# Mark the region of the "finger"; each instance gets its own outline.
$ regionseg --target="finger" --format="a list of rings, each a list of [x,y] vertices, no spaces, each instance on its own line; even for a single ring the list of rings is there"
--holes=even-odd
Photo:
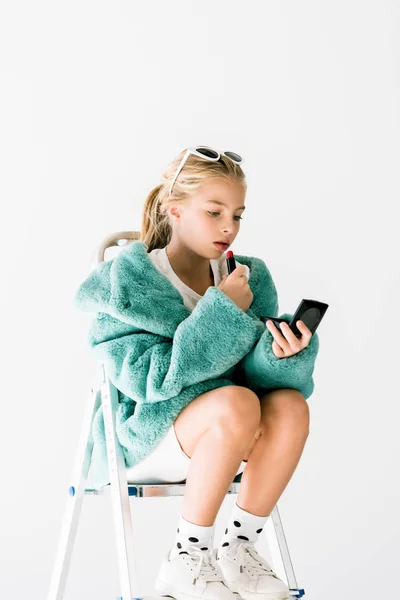
[[[312,334],[311,330],[307,327],[303,321],[299,320],[296,323],[297,328],[298,328],[302,335],[303,337],[304,335],[307,341],[311,340]]]
[[[296,337],[294,333],[286,322],[283,322],[279,325],[281,325],[282,330],[292,349],[297,350],[298,350],[303,347],[301,341]]]
[[[285,357],[285,353],[283,350],[276,341],[277,340],[273,340],[272,344],[272,348],[273,352],[277,358],[283,358]]]
[[[245,267],[244,265],[240,265],[235,268],[235,270],[230,274],[233,275],[234,273],[234,277],[243,277],[241,276],[245,275]]]
[[[290,348],[288,342],[279,330],[275,325],[273,321],[268,320],[266,324],[269,330],[273,336],[275,340],[281,347],[281,348],[285,350]]]

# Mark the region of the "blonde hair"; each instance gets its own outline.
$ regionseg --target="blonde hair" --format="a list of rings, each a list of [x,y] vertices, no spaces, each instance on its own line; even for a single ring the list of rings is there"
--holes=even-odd
[[[194,155],[189,156],[178,176],[174,184],[171,196],[169,196],[169,189],[176,171],[186,151],[186,148],[172,161],[162,175],[163,181],[151,190],[145,201],[143,212],[140,240],[146,244],[148,253],[157,248],[164,248],[170,242],[172,235],[172,229],[167,209],[170,204],[183,203],[204,184],[207,179],[214,177],[226,178],[241,184],[247,190],[245,175],[240,165],[236,164],[222,154],[219,161],[209,161]]]

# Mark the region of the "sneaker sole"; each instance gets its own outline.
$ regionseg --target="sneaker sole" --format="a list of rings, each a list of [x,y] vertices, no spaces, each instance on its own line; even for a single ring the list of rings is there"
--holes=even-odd
[[[185,594],[176,589],[171,583],[165,582],[159,578],[157,578],[155,583],[155,587],[156,591],[160,593],[161,595],[165,595],[176,599],[177,600],[198,600],[202,596],[197,596]],[[239,593],[231,590],[235,597],[239,600],[243,600]]]
[[[240,591],[236,591],[233,593],[238,594],[239,598],[246,600],[289,600],[293,597],[289,594],[288,596],[286,592],[270,592],[272,593],[251,592],[242,590]]]
[[[157,578],[155,584],[155,589],[163,595],[171,596],[177,600],[192,600],[197,599],[201,596],[189,595],[184,593],[180,591],[176,588],[170,583],[166,582],[159,578]]]

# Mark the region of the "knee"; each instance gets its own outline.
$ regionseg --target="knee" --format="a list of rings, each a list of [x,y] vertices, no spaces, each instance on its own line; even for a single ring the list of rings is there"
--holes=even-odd
[[[278,419],[280,423],[286,425],[291,428],[308,436],[310,424],[310,414],[309,405],[300,391],[293,389],[278,389],[267,395],[261,399],[262,420],[266,423],[272,419]]]
[[[226,431],[227,427],[230,431],[235,431],[242,435],[247,432],[251,435],[257,430],[260,424],[261,416],[261,410],[260,401],[257,395],[251,390],[243,386],[227,386],[221,389],[225,392],[221,395],[218,413],[218,421]]]

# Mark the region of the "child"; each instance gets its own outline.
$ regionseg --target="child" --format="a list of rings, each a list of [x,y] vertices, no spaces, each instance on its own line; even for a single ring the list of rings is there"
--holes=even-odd
[[[287,584],[280,580],[254,546],[271,512],[297,466],[308,434],[309,416],[307,401],[315,386],[312,377],[319,341],[300,320],[296,323],[303,336],[297,339],[285,324],[280,332],[270,320],[265,327],[260,315],[278,316],[277,292],[269,271],[262,259],[236,254],[236,269],[228,276],[224,253],[237,237],[245,207],[246,182],[239,155],[202,146],[182,152],[165,171],[162,182],[151,191],[145,202],[140,240],[123,249],[117,257],[98,266],[79,289],[76,298],[79,308],[96,313],[89,335],[89,344],[106,364],[109,377],[118,389],[120,402],[116,428],[129,470],[129,480],[136,483],[186,481],[184,502],[173,545],[162,561],[155,589],[181,600],[196,598],[233,600],[235,591],[248,600],[284,599],[290,596]],[[217,551],[213,551],[213,530],[220,506],[236,474],[243,473],[238,498]],[[99,470],[107,463],[101,407],[92,426],[95,444],[93,459]]]

